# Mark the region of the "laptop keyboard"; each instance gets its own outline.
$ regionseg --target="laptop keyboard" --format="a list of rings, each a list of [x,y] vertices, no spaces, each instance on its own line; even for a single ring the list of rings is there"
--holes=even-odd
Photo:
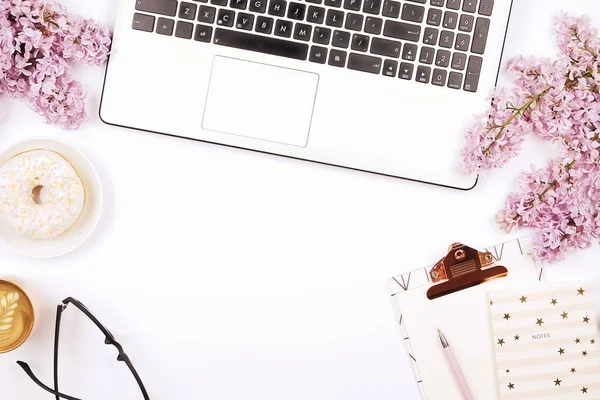
[[[275,0],[193,0],[188,2],[175,0],[133,0],[137,4],[131,28],[141,31],[258,52],[384,76],[470,92],[477,92],[493,7],[494,0],[309,0],[297,1]]]

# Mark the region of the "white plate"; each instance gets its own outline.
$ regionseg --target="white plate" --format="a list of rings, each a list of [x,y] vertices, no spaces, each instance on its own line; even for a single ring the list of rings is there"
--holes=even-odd
[[[81,215],[75,224],[66,232],[62,235],[51,239],[34,239],[19,235],[15,232],[5,223],[0,223],[0,240],[21,253],[36,258],[51,258],[60,256],[71,252],[84,242],[91,234],[98,223],[102,208],[102,189],[99,177],[91,162],[79,151],[64,143],[53,139],[31,139],[16,144],[0,154],[0,165],[2,165],[15,155],[26,151],[40,149],[54,151],[70,162],[78,173],[83,183],[86,193],[86,201]]]

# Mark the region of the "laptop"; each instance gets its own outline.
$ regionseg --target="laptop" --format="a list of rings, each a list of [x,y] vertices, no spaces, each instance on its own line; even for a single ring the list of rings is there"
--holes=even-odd
[[[112,50],[106,73],[100,109],[100,118],[108,124],[251,150],[466,190],[475,187],[477,176],[464,176],[459,167],[461,149],[466,131],[473,123],[473,115],[485,111],[497,78],[512,4],[511,0],[235,0],[119,0]]]

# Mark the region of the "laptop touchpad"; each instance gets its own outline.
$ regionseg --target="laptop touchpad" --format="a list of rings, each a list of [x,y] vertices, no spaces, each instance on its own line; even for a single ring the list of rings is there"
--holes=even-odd
[[[252,62],[218,56],[214,60],[202,126],[204,129],[302,147],[306,147],[319,78],[317,74]]]

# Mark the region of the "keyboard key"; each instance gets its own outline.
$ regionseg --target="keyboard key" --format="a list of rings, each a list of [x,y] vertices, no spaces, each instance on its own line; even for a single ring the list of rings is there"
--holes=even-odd
[[[352,40],[351,49],[354,50],[365,52],[368,50],[370,38],[367,36],[358,34],[354,34]]]
[[[494,0],[480,0],[481,2],[480,1],[479,11],[478,9],[479,14],[487,16],[491,16],[492,14],[494,4]]]
[[[431,72],[431,68],[430,67],[422,66],[418,66],[416,75],[416,79],[418,82],[425,83],[429,83],[430,76]]]
[[[337,27],[342,27],[343,24],[344,14],[342,11],[329,9],[327,13],[326,20],[326,25]]]
[[[197,6],[198,5],[190,3],[184,2],[182,2],[180,6],[178,17],[182,19],[193,20],[196,18]]]
[[[408,80],[412,80],[412,78],[414,70],[414,65],[412,64],[404,62],[400,64],[399,73],[399,78],[401,79]]]
[[[322,64],[326,64],[325,63],[327,59],[327,52],[328,52],[327,48],[319,46],[312,46],[310,50],[309,59],[309,61],[316,63]]]
[[[446,82],[447,75],[447,71],[442,69],[436,69],[433,71],[432,80],[432,84],[436,86],[445,86]]]
[[[355,53],[351,53],[348,60],[348,68],[354,70],[376,74],[379,74],[381,70],[382,59],[381,58],[364,55]]]
[[[383,20],[379,18],[368,16],[365,23],[364,30],[367,34],[368,33],[379,35],[381,32],[383,24]]]
[[[460,19],[460,21],[458,27],[459,30],[465,32],[471,32],[473,28],[474,22],[474,17],[470,15],[465,15],[463,14]]]
[[[441,24],[442,18],[442,12],[440,9],[430,8],[428,14],[427,20],[427,24],[431,25],[438,26]]]
[[[192,1],[206,3],[209,1],[207,0],[194,0]]]
[[[452,59],[451,67],[454,69],[460,70],[464,70],[466,66],[467,62],[467,55],[462,53],[454,53]]]
[[[344,0],[344,5],[342,6],[346,9],[356,11],[360,11],[362,0]]]
[[[266,11],[267,1],[268,0],[250,0],[249,9],[249,11],[260,13],[264,13]]]
[[[220,9],[218,12],[217,20],[217,24],[229,27],[232,27],[234,23],[235,12],[230,10],[224,9]]]
[[[164,15],[173,17],[176,15],[177,11],[178,2],[175,0],[136,0],[136,4],[135,9],[138,11],[148,12],[151,13]]]
[[[268,54],[302,60],[306,60],[308,53],[308,44],[283,40],[274,38],[256,35],[244,32],[217,28],[215,31],[215,36],[214,43],[219,45]]]
[[[262,16],[258,16],[257,19],[255,27],[255,31],[261,33],[267,34],[271,34],[273,28],[274,20],[273,18],[266,17]]]
[[[446,48],[451,48],[454,42],[454,33],[449,31],[442,31],[440,37],[439,46]]]
[[[462,0],[447,0],[446,7],[450,9],[456,10],[460,9],[461,1]]]
[[[484,54],[486,46],[489,28],[490,26],[490,20],[486,18],[477,18],[477,21],[475,27],[473,40],[471,50],[471,52],[478,54]]]
[[[178,21],[176,27],[175,32],[175,36],[179,38],[187,39],[191,39],[192,37],[194,27],[195,26],[191,23],[180,21]]]
[[[398,66],[398,62],[393,60],[385,60],[384,63],[383,67],[382,74],[389,77],[395,77],[397,72]]]
[[[423,43],[433,45],[437,44],[439,32],[438,30],[433,28],[427,27],[425,30],[423,38]]]
[[[194,40],[201,42],[205,42],[208,43],[211,41],[213,29],[211,26],[209,26],[197,24],[196,27],[194,36]]]
[[[417,45],[407,43],[404,46],[402,54],[402,58],[405,60],[411,61],[415,61],[417,56]]]
[[[321,0],[306,0],[306,2],[318,4],[322,4],[323,1]]]
[[[459,90],[462,86],[462,82],[463,76],[462,74],[458,72],[453,71],[449,73],[448,85],[446,85],[450,88]]]
[[[327,45],[329,44],[331,35],[331,30],[327,28],[321,27],[315,27],[315,29],[313,37],[313,42],[315,43]]]
[[[328,62],[329,65],[339,67],[344,67],[346,63],[347,53],[344,51],[335,49],[331,49],[330,52]]]
[[[385,0],[382,12],[383,16],[393,18],[398,18],[400,14],[400,2],[392,0]]]
[[[346,29],[357,31],[361,31],[363,26],[363,15],[351,13],[346,14],[345,30]]]
[[[245,10],[247,6],[247,0],[230,0],[230,7],[233,8],[243,10]]]
[[[307,15],[306,19],[309,23],[310,22],[318,24],[322,24],[324,22],[325,14],[325,9],[321,7],[311,6],[309,6]]]
[[[281,20],[277,20],[275,24],[275,29],[274,34],[277,36],[287,37],[289,38],[292,34],[293,24],[291,21]]]
[[[268,8],[268,14],[276,16],[281,17],[285,16],[285,12],[287,4],[287,1],[283,0],[270,0]]]
[[[374,14],[376,15],[380,13],[381,5],[381,0],[365,0],[363,7],[363,12],[370,14]]]
[[[428,1],[426,0],[407,0],[409,1],[417,3],[424,4]]]
[[[419,41],[421,31],[421,27],[417,25],[408,24],[394,21],[390,20],[386,20],[384,27],[383,35],[389,37],[417,42]]]
[[[430,3],[432,6],[443,7],[444,5],[445,0],[430,0]]]
[[[332,7],[336,7],[338,8],[342,6],[343,0],[325,0],[325,5],[328,6]]]
[[[211,0],[210,3],[215,5],[226,6],[227,4],[227,0]]]
[[[455,29],[457,25],[458,21],[458,14],[454,12],[448,11],[444,14],[444,16],[443,27],[449,29]]]
[[[477,92],[478,86],[483,59],[477,56],[470,56],[469,59],[466,76],[464,84],[464,90],[471,92]]]
[[[443,67],[448,67],[450,63],[451,58],[451,54],[450,51],[440,49],[437,52],[435,63],[436,66]]]
[[[238,13],[236,24],[236,28],[250,31],[253,29],[254,21],[254,15],[245,13]]]
[[[298,23],[295,26],[294,31],[293,38],[297,40],[308,41],[310,40],[312,30],[312,26],[304,24]]]
[[[198,16],[198,21],[206,23],[211,24],[214,22],[216,14],[216,8],[207,6],[200,6],[200,8]]]
[[[464,0],[463,8],[462,9],[464,12],[475,13],[477,8],[477,0]]]
[[[459,33],[456,38],[455,49],[458,50],[463,51],[467,51],[469,50],[470,40],[470,36],[465,34]]]
[[[148,32],[153,32],[154,28],[155,17],[153,16],[135,13],[133,18],[132,27],[135,30],[143,31]]]
[[[336,30],[337,31],[334,31],[332,42],[332,46],[343,48],[348,48],[350,41],[350,33]]]
[[[432,64],[434,60],[435,50],[434,48],[423,46],[421,49],[419,60],[421,63],[428,64]]]
[[[379,38],[375,37],[372,40],[370,52],[374,54],[386,56],[390,57],[399,58],[401,50],[401,42],[384,39]]]
[[[174,26],[174,21],[170,19],[164,18],[160,17],[162,18],[158,18],[156,26],[156,32],[159,34],[170,36],[173,34]]]
[[[289,19],[300,20],[304,20],[304,18],[306,11],[306,5],[304,4],[292,2],[289,4],[287,16]]]
[[[402,10],[402,14],[401,18],[408,21],[412,22],[421,23],[424,17],[425,9],[424,7],[412,4],[405,3]]]

